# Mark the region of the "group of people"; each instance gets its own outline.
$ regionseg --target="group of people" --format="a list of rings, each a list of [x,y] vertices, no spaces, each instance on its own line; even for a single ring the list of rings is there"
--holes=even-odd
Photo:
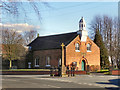
[[[75,66],[69,66],[69,64],[66,68],[66,74],[68,74],[68,78],[70,76],[75,76]],[[54,67],[51,67],[51,76],[53,76],[55,74],[56,70]],[[61,76],[61,72],[62,68],[60,65],[57,69],[58,69],[58,76]],[[55,71],[55,72],[54,73],[54,71]]]
[[[66,72],[68,74],[68,78],[71,74],[71,76],[75,76],[75,66],[68,67],[70,66],[68,64]]]

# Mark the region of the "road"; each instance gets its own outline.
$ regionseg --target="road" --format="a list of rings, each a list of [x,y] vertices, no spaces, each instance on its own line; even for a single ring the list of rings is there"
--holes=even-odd
[[[81,75],[73,77],[51,77],[48,75],[3,75],[2,78],[2,88],[104,88],[117,87],[119,86],[118,79],[119,81],[118,76],[111,76],[95,75]]]

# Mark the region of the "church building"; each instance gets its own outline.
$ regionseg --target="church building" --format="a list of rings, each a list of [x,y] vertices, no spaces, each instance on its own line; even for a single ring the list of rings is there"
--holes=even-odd
[[[88,37],[88,33],[86,29],[86,24],[84,19],[83,16],[79,22],[79,30],[75,32],[66,33],[54,35],[46,36],[39,36],[28,45],[33,53],[33,58],[31,62],[31,63],[33,67],[31,68],[49,68],[53,66],[54,67],[59,67],[62,63],[62,57],[64,57],[64,65],[69,67],[73,65],[77,66],[75,68],[76,70],[80,70],[85,71],[89,68],[90,71],[93,71],[100,70],[100,50],[98,46]],[[64,54],[62,54],[62,48],[61,44],[64,44]]]

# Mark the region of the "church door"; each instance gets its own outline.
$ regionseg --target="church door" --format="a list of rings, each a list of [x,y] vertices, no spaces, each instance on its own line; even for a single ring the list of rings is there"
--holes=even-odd
[[[82,69],[81,67],[82,71],[85,71],[85,62],[86,61],[82,60]]]

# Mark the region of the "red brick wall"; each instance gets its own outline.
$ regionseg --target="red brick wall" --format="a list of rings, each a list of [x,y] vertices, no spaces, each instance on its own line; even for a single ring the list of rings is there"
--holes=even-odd
[[[94,65],[96,68],[96,65],[99,70],[100,68],[100,51],[98,46],[88,37],[87,36],[87,41],[85,42],[81,42],[80,39],[79,35],[67,46],[66,47],[66,65],[69,65],[73,62],[77,62],[77,66],[78,70],[81,70],[81,64],[82,60],[85,60],[86,64],[86,65],[90,65],[90,66]],[[75,43],[79,43],[80,45],[80,52],[76,52],[75,49]],[[87,43],[90,43],[91,45],[91,52],[87,52]],[[80,53],[86,53],[86,55],[84,56]]]
[[[112,70],[112,75],[120,75],[120,70]]]
[[[33,56],[33,66],[35,66],[35,58],[38,57],[39,57],[39,62],[40,68],[45,68],[46,66],[46,57],[49,56],[50,58],[50,62],[51,66],[58,66],[58,61],[60,57],[61,59],[61,49],[53,49],[51,50],[44,50],[34,51]]]
[[[74,71],[74,74],[86,74],[86,71]],[[71,74],[71,71],[69,71],[69,74]],[[68,71],[65,73],[68,74]],[[73,72],[72,71],[72,73],[73,73]]]
[[[51,74],[51,71],[2,71],[1,73],[0,71],[0,75],[40,75]],[[75,71],[74,74],[86,74],[86,71]],[[58,71],[53,71],[52,73],[56,75],[58,75]],[[70,70],[69,74],[71,75],[71,71]],[[67,74],[68,74],[68,72],[66,72]]]
[[[99,70],[100,68],[100,51],[98,46],[88,37],[87,36],[87,41],[85,42],[81,42],[80,39],[79,34],[71,43],[70,41],[70,45],[69,43],[66,47],[65,55],[66,53],[65,60],[66,60],[65,64],[67,65],[71,65],[73,61],[74,62],[77,62],[77,66],[76,68],[77,70],[81,70],[81,64],[82,60],[85,60],[86,64],[86,68],[87,70],[87,65],[91,66],[90,67],[90,70],[93,71]],[[46,56],[50,56],[51,57],[50,64],[51,62],[51,66],[58,66],[58,59],[61,58],[61,49],[54,49],[50,50],[44,50],[34,51],[33,56],[33,67],[35,63],[35,61],[34,61],[36,57],[39,57],[40,59],[39,65],[40,63],[40,68],[45,68],[46,62]],[[80,45],[80,52],[76,52],[75,49],[75,43],[79,43]],[[87,44],[90,43],[91,45],[91,52],[87,52]],[[86,53],[86,55],[85,56],[80,53]]]

